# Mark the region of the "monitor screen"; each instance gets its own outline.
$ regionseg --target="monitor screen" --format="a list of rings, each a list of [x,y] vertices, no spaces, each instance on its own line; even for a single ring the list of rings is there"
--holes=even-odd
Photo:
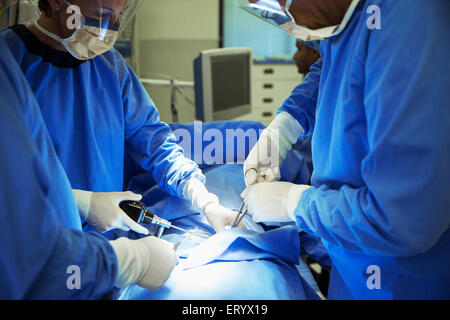
[[[252,58],[252,52],[251,48],[222,48],[203,51],[194,61],[195,96],[196,98],[196,118],[205,122],[210,121],[231,120],[247,114],[251,112],[251,72],[253,63]]]
[[[249,58],[248,54],[240,54],[242,55],[220,56],[212,57],[211,62],[212,92],[213,90],[213,106],[214,112],[218,112],[244,105],[250,105],[250,92],[249,88],[250,84],[249,63]]]

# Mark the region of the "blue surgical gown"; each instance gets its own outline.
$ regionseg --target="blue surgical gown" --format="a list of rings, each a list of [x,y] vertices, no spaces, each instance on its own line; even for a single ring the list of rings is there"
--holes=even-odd
[[[322,60],[313,66],[305,81],[295,89],[280,110],[292,114],[305,129],[306,135],[313,133],[312,144],[313,165],[312,188],[304,192],[295,211],[298,228],[321,238],[330,255],[333,265],[328,298],[341,299],[450,299],[450,273],[447,267],[450,263],[450,107],[449,103],[450,81],[449,41],[450,19],[450,2],[446,0],[425,1],[419,0],[372,0],[361,1],[344,32],[323,42],[321,46]],[[381,29],[367,28],[374,12],[369,6],[378,6],[381,14]]]
[[[0,299],[94,299],[99,298],[112,289],[117,275],[117,259],[113,249],[105,239],[97,235],[82,232],[79,217],[69,182],[55,153],[41,116],[40,111],[26,80],[3,41],[0,38],[0,153],[0,178],[2,211],[0,218]],[[80,289],[69,289],[67,283],[72,284],[70,266],[77,266],[81,272]]]
[[[98,192],[122,191],[128,179],[138,173],[148,172],[156,183],[160,185],[164,191],[172,195],[181,196],[185,182],[192,176],[205,180],[201,171],[194,162],[184,157],[183,151],[176,143],[176,139],[168,125],[159,121],[159,114],[152,101],[134,73],[115,48],[89,61],[80,61],[73,58],[69,53],[57,51],[42,43],[24,26],[19,25],[0,32],[0,37],[5,40],[25,75],[41,108],[42,114],[56,152],[68,176],[73,188]]]

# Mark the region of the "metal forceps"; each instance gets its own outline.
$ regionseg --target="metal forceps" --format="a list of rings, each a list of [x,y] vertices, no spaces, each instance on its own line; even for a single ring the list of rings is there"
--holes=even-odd
[[[231,228],[235,228],[237,227],[248,212],[248,208],[246,205],[245,200],[244,200],[241,205],[237,215],[232,225],[231,224]]]

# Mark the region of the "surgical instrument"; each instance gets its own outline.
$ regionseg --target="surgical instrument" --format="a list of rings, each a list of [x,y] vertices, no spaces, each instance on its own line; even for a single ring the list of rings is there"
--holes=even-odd
[[[245,203],[245,200],[244,200],[241,205],[237,215],[231,227],[234,228],[236,228],[241,222],[243,218],[244,218],[248,211],[248,209]]]
[[[257,173],[258,173],[256,169],[255,168],[251,168],[247,170],[244,175],[245,175],[245,180],[247,181],[251,181],[250,184],[256,183],[257,181]]]
[[[178,249],[186,240],[191,239],[191,236],[196,236],[202,238],[204,237],[205,239],[210,237],[212,236],[210,233],[199,230],[194,230],[196,231],[191,231],[181,240],[174,245],[174,250],[178,250]]]
[[[148,224],[154,224],[159,226],[156,236],[161,237],[165,229],[174,228],[184,232],[190,235],[195,235],[200,236],[199,233],[189,231],[174,225],[169,221],[161,218],[156,215],[147,209],[145,207],[143,203],[139,201],[122,201],[119,206],[129,217],[139,224],[143,223]]]

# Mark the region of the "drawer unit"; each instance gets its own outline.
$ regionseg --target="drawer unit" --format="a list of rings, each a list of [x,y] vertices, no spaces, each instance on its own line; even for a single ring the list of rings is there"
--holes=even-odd
[[[253,107],[264,106],[271,106],[279,108],[284,101],[288,98],[292,91],[297,85],[301,83],[302,79],[298,74],[297,79],[293,80],[288,79],[276,80],[256,80],[252,82],[252,103]]]
[[[292,64],[253,64],[252,76],[254,80],[269,79],[288,79],[299,78],[300,76],[297,69],[296,65],[292,63]]]
[[[253,121],[257,121],[267,126],[273,119],[275,117],[276,113],[277,110],[275,110],[271,107],[260,107],[256,109],[254,108],[251,113],[234,119],[232,120]]]
[[[299,74],[295,64],[254,64],[252,74],[252,113],[237,118],[234,120],[249,120],[258,121],[267,126],[275,116],[277,111],[283,103],[290,95],[293,89],[303,81],[303,75]]]

